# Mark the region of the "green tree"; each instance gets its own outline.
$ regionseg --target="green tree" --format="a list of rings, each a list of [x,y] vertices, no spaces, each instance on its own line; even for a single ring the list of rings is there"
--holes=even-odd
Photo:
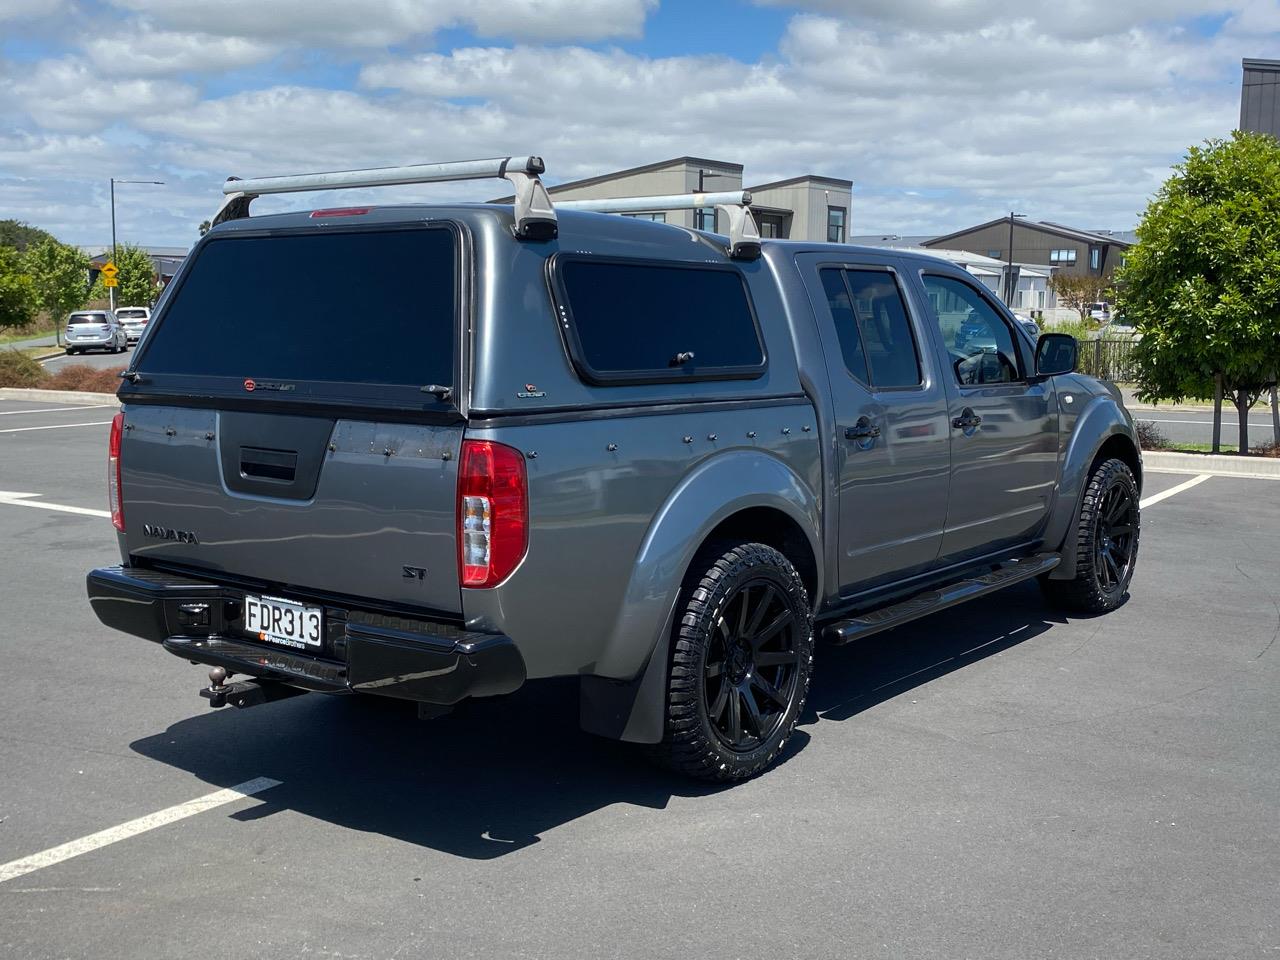
[[[119,285],[116,292],[116,304],[123,306],[143,306],[150,305],[157,293],[156,283],[157,279],[153,263],[147,253],[137,246],[126,244],[118,248],[115,263],[120,272],[118,277]]]
[[[83,305],[88,295],[88,280],[89,259],[78,249],[48,237],[29,246],[23,257],[24,268],[33,281],[37,308],[46,312],[54,325],[56,338],[68,313]]]
[[[1053,274],[1047,285],[1061,304],[1077,311],[1082,322],[1090,322],[1092,318],[1090,312],[1092,304],[1103,300],[1108,288],[1108,281],[1101,277],[1088,275],[1061,273]]]
[[[1218,384],[1238,409],[1240,452],[1248,451],[1248,412],[1280,368],[1280,142],[1268,135],[1235,132],[1229,140],[1213,140],[1191,148],[1147,208],[1138,230],[1138,240],[1117,276],[1121,286],[1118,308],[1143,334],[1134,354],[1139,373],[1139,397],[1152,400],[1210,396]],[[1220,414],[1215,416],[1215,436],[1219,434]]]
[[[0,245],[14,247],[20,252],[25,250],[28,246],[45,239],[53,239],[51,235],[45,231],[16,220],[0,220]]]
[[[200,223],[198,228],[199,234],[202,237],[211,229],[212,225],[210,220],[205,220]]]
[[[35,290],[31,277],[24,271],[21,257],[15,248],[7,245],[0,245],[0,328],[23,326],[31,321],[35,313]]]

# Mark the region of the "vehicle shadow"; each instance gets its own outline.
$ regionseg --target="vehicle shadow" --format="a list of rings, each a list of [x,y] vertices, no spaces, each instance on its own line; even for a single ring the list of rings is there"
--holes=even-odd
[[[702,797],[726,788],[685,780],[645,763],[637,748],[599,739],[578,730],[576,680],[532,682],[512,696],[470,704],[449,717],[419,722],[411,704],[371,698],[303,696],[239,711],[232,708],[201,712],[130,746],[141,755],[187,771],[221,788],[261,776],[282,782],[260,796],[263,802],[234,816],[254,820],[286,808],[351,829],[377,833],[465,858],[493,859],[538,842],[545,832],[618,802],[663,810],[673,797]],[[1015,587],[982,604],[969,605],[864,641],[855,647],[821,650],[804,722],[845,719],[912,688],[1040,634],[1052,624],[1035,586],[1029,591]],[[781,760],[784,764],[804,748],[809,734],[798,728]],[[192,708],[202,672],[192,669]]]

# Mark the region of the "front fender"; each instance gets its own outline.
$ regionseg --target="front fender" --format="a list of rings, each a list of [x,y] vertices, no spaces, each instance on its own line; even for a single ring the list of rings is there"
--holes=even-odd
[[[738,450],[708,460],[689,474],[674,490],[653,519],[642,544],[621,608],[592,675],[583,677],[581,715],[583,728],[603,735],[638,742],[657,742],[663,736],[665,691],[669,646],[677,600],[694,555],[717,526],[740,511],[761,507],[775,509],[792,519],[805,534],[819,570],[813,601],[822,596],[822,554],[819,543],[820,507],[817,493],[783,461],[763,451]]]
[[[1060,478],[1054,509],[1045,530],[1044,542],[1049,549],[1060,549],[1064,560],[1050,575],[1052,579],[1069,579],[1075,576],[1075,538],[1068,535],[1074,530],[1079,513],[1083,491],[1094,461],[1103,445],[1114,436],[1124,436],[1137,451],[1139,447],[1130,418],[1122,406],[1109,394],[1087,395],[1071,394],[1076,402],[1085,401],[1084,409],[1077,414],[1061,458]]]

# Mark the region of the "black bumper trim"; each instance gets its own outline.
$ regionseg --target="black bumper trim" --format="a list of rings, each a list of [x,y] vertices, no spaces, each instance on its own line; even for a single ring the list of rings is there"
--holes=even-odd
[[[87,590],[94,612],[105,625],[163,645],[166,650],[185,659],[226,668],[227,672],[274,680],[310,690],[337,693],[352,691],[443,705],[454,704],[468,697],[496,696],[516,691],[526,679],[525,664],[513,641],[504,635],[473,632],[442,623],[438,632],[398,629],[369,622],[360,612],[326,607],[335,659],[297,653],[222,632],[228,624],[224,608],[234,610],[242,601],[244,589],[151,569],[116,566],[94,570],[87,576]],[[208,627],[184,625],[184,608],[206,603],[211,611]]]

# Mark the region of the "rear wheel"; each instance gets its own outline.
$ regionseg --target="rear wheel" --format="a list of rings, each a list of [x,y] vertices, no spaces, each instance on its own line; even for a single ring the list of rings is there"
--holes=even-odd
[[[758,542],[719,546],[703,553],[695,564],[696,580],[686,587],[681,607],[668,683],[666,737],[653,751],[656,759],[676,771],[701,779],[724,781],[744,779],[763,771],[776,759],[793,730],[805,703],[812,669],[812,614],[804,584],[792,564],[779,551]]]
[[[1140,527],[1140,510],[1137,486],[1130,468],[1120,459],[1110,459],[1098,465],[1089,479],[1074,534],[1076,541],[1076,575],[1070,580],[1042,579],[1041,584],[1050,599],[1063,607],[1085,613],[1103,613],[1116,608],[1125,598],[1136,565]]]

